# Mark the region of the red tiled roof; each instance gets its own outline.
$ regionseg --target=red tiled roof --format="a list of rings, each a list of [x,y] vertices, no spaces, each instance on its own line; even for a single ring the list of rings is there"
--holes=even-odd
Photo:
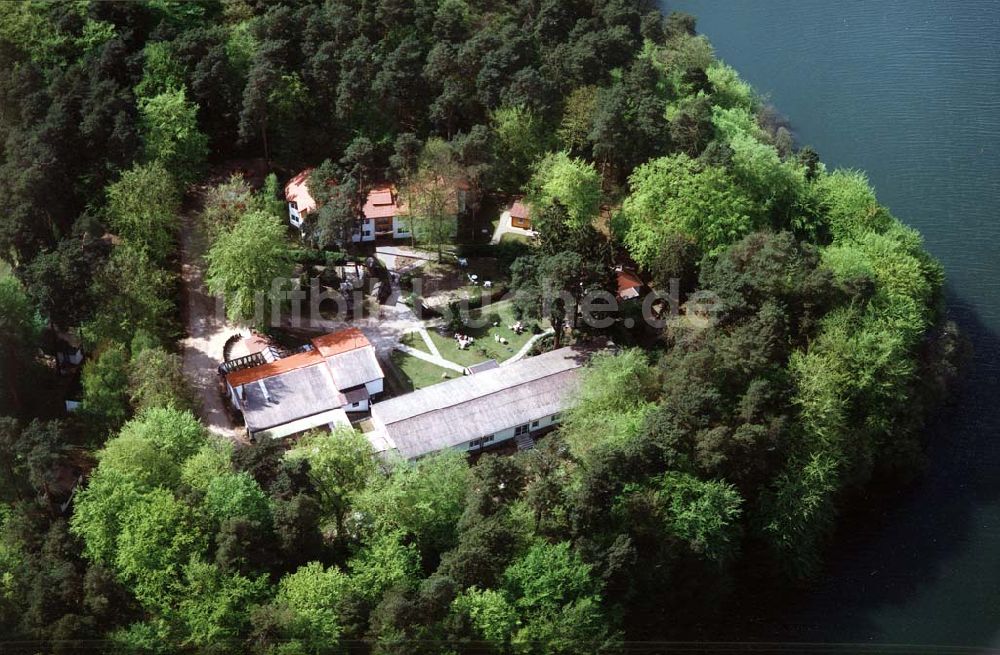
[[[233,388],[302,368],[325,363],[323,356],[316,349],[305,352],[299,353],[265,364],[232,372],[226,378],[228,384]]]
[[[617,272],[616,276],[617,290],[617,294],[620,298],[631,297],[635,297],[636,293],[633,291],[642,287],[643,283],[633,272],[622,270]]]
[[[310,194],[308,188],[308,181],[313,169],[309,168],[299,173],[288,182],[285,187],[285,196],[288,201],[295,202],[300,213],[309,212],[316,210],[316,202]]]
[[[379,189],[371,192],[370,197],[372,204],[378,206],[385,205],[389,205],[393,203],[391,190],[385,189]]]
[[[370,190],[363,208],[363,214],[367,219],[386,218],[395,216],[401,212],[395,201],[395,195],[393,187],[388,185],[384,185]]]
[[[270,363],[235,371],[229,374],[226,379],[230,386],[236,387],[272,377],[294,370],[324,363],[326,358],[346,352],[371,345],[366,336],[358,328],[349,328],[311,339],[314,349],[282,358]]]
[[[524,204],[521,200],[516,200],[513,204],[510,210],[510,213],[513,218],[525,219],[530,217],[530,210],[528,206]]]
[[[329,357],[346,352],[371,345],[366,336],[357,328],[349,328],[336,332],[327,334],[313,339],[312,342],[314,346],[324,358]]]

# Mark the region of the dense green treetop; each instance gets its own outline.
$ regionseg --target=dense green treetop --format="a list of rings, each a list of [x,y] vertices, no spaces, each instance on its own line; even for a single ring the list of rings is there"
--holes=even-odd
[[[329,518],[333,520],[337,534],[343,536],[345,518],[355,498],[375,471],[371,445],[363,435],[348,427],[340,429],[328,434],[316,433],[304,436],[296,446],[287,453],[286,458],[293,460],[305,460],[309,466],[309,471],[323,507]]]
[[[759,207],[725,170],[717,166],[699,163],[682,154],[652,161],[637,168],[630,178],[632,192],[621,207],[624,226],[623,240],[637,262],[644,266],[652,266],[657,252],[664,248],[670,235],[678,232],[691,237],[705,253],[714,254],[762,225]]]
[[[279,218],[270,213],[262,211],[252,211],[243,215],[231,230],[220,235],[206,256],[208,264],[206,280],[210,292],[225,298],[227,316],[234,321],[263,322],[269,314],[271,307],[263,305],[260,301],[272,299],[275,281],[290,280],[292,267],[292,248],[285,238],[285,229]],[[259,317],[254,311],[264,312]]]
[[[178,213],[181,199],[179,191],[170,173],[163,163],[158,160],[152,163],[136,167],[124,173],[121,179],[108,188],[108,213],[109,221],[116,231],[131,242],[140,245],[154,261],[160,261],[173,251],[173,243],[178,227]]]
[[[197,119],[197,106],[188,100],[183,87],[176,90],[169,90],[142,101],[140,108],[140,123],[147,158],[161,163],[179,182],[190,183],[197,179],[208,151],[208,139],[199,129]]]
[[[529,199],[533,206],[534,211],[539,212],[557,202],[561,203],[566,209],[570,224],[577,227],[591,224],[597,216],[600,207],[601,195],[601,177],[592,164],[583,160],[570,158],[564,151],[548,156],[537,164],[534,175],[529,184]]]

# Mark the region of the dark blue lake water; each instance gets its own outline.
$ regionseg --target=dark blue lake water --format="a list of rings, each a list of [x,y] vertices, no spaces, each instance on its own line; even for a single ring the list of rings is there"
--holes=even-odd
[[[900,219],[923,232],[929,250],[943,262],[949,279],[949,311],[973,340],[976,358],[966,377],[959,406],[934,429],[930,467],[920,484],[891,507],[878,521],[841,538],[826,574],[799,604],[761,631],[775,638],[851,642],[1000,647],[1000,189],[1000,3],[990,0],[767,0],[759,2],[678,0],[666,6],[695,14],[722,59],[731,64],[791,120],[800,142],[814,146],[828,166],[866,169],[881,199]]]

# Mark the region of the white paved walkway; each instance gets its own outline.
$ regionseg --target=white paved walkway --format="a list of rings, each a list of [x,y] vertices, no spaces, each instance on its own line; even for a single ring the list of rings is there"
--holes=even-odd
[[[554,330],[551,328],[548,329],[536,335],[532,336],[516,354],[500,363],[500,366],[504,366],[515,362],[525,357],[533,345],[542,338],[549,335],[554,334]]]
[[[389,246],[378,246],[375,251],[375,256],[384,263],[387,268],[399,274],[401,274],[421,266],[430,261],[437,261],[437,253],[401,245],[391,245]],[[397,265],[397,258],[416,260],[415,262],[409,263],[401,267]]]
[[[431,355],[422,351],[400,343],[395,348],[407,354],[436,365],[443,368],[463,373],[465,369],[461,366],[439,356]]]
[[[428,349],[430,353],[438,357],[442,357],[440,352],[436,345],[431,338],[425,327],[421,327],[418,332]]]

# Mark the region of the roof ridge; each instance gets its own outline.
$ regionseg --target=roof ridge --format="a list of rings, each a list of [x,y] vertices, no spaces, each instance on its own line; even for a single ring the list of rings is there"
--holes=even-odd
[[[564,368],[536,377],[520,381],[515,384],[459,401],[441,406],[436,406],[411,415],[403,419],[398,419],[390,423],[395,423],[404,420],[408,420],[422,416],[429,413],[459,406],[478,400],[484,397],[501,390],[513,389],[527,384],[537,382],[578,368],[581,366],[575,366]],[[453,380],[463,380],[471,378],[473,376],[464,376]],[[476,375],[482,376],[490,373],[490,370]],[[398,396],[395,398],[402,398],[410,394],[404,394],[404,396]],[[373,410],[377,408],[379,404],[375,404]],[[494,370],[504,370],[502,369],[491,369]]]

